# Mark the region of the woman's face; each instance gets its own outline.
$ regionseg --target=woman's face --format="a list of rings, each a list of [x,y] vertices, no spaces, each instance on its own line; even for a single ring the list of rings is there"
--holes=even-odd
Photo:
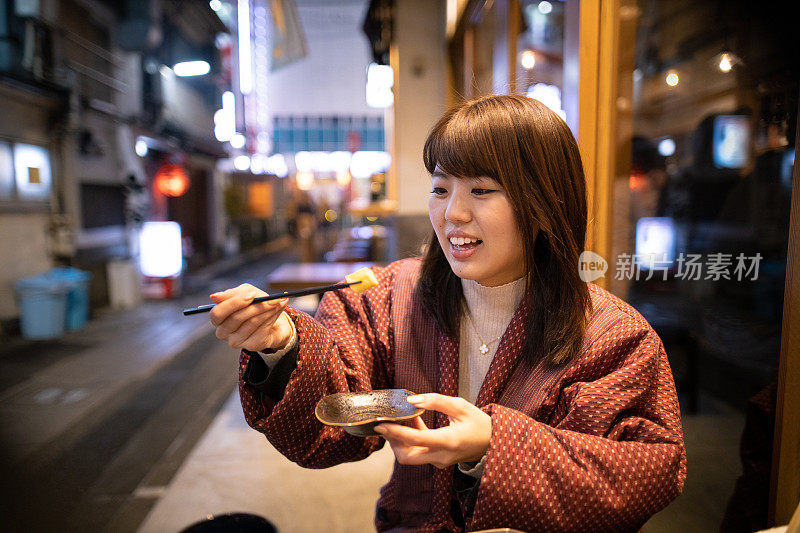
[[[523,276],[525,272],[522,237],[516,222],[513,209],[504,190],[499,183],[488,177],[468,178],[454,178],[437,169],[432,176],[432,190],[429,202],[429,216],[439,242],[454,273],[461,278],[473,280],[485,286],[496,286],[511,282]]]

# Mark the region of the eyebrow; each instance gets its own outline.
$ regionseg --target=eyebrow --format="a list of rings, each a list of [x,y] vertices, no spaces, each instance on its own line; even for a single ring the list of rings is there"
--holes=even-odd
[[[447,178],[448,176],[447,174],[439,170],[433,170],[435,171],[431,173],[431,176],[432,178],[436,177],[443,178]]]

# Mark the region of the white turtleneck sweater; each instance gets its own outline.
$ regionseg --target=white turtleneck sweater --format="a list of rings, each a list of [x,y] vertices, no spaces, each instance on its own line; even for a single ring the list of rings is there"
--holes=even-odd
[[[470,316],[462,315],[460,323],[459,350],[459,382],[458,395],[474,404],[493,358],[496,354],[499,343],[498,337],[503,335],[524,294],[525,286],[525,276],[509,283],[495,287],[486,287],[472,280],[461,280],[466,307],[465,312]],[[480,353],[480,346],[485,342],[490,350],[485,354]]]

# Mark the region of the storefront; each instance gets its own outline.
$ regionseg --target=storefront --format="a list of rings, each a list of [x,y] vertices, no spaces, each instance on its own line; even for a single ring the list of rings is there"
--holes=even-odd
[[[62,139],[55,135],[47,135],[49,121],[62,105],[64,96],[58,92],[34,91],[0,82],[0,97],[3,101],[3,114],[0,118],[0,246],[7,252],[0,262],[0,322],[12,319],[17,312],[13,284],[21,277],[46,270],[52,266],[51,256],[69,252],[60,246],[64,220],[52,216],[52,205],[57,182],[53,179],[61,170]]]
[[[687,447],[689,476],[682,496],[648,523],[654,530],[682,523],[705,530],[755,530],[788,522],[800,498],[800,347],[798,343],[798,270],[800,203],[791,191],[799,182],[794,164],[800,69],[797,61],[798,39],[786,14],[777,9],[758,9],[746,2],[618,0],[583,1],[474,0],[449,2],[450,101],[493,92],[514,92],[538,98],[564,117],[578,139],[589,187],[590,223],[582,274],[632,304],[653,325],[665,344],[679,392]]]

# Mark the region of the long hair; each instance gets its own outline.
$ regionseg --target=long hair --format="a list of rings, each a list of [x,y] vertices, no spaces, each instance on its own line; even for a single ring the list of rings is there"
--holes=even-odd
[[[522,238],[526,277],[524,301],[528,307],[524,352],[526,360],[532,364],[544,358],[552,365],[560,365],[569,361],[580,351],[591,301],[587,285],[579,277],[578,260],[585,244],[587,217],[585,178],[576,141],[564,121],[540,102],[519,95],[492,95],[462,103],[447,111],[431,131],[424,146],[423,157],[427,170],[432,173],[437,168],[454,177],[490,177],[503,187],[512,206]],[[463,297],[460,281],[451,268],[434,232],[424,257],[417,289],[424,307],[448,336],[457,337]]]

